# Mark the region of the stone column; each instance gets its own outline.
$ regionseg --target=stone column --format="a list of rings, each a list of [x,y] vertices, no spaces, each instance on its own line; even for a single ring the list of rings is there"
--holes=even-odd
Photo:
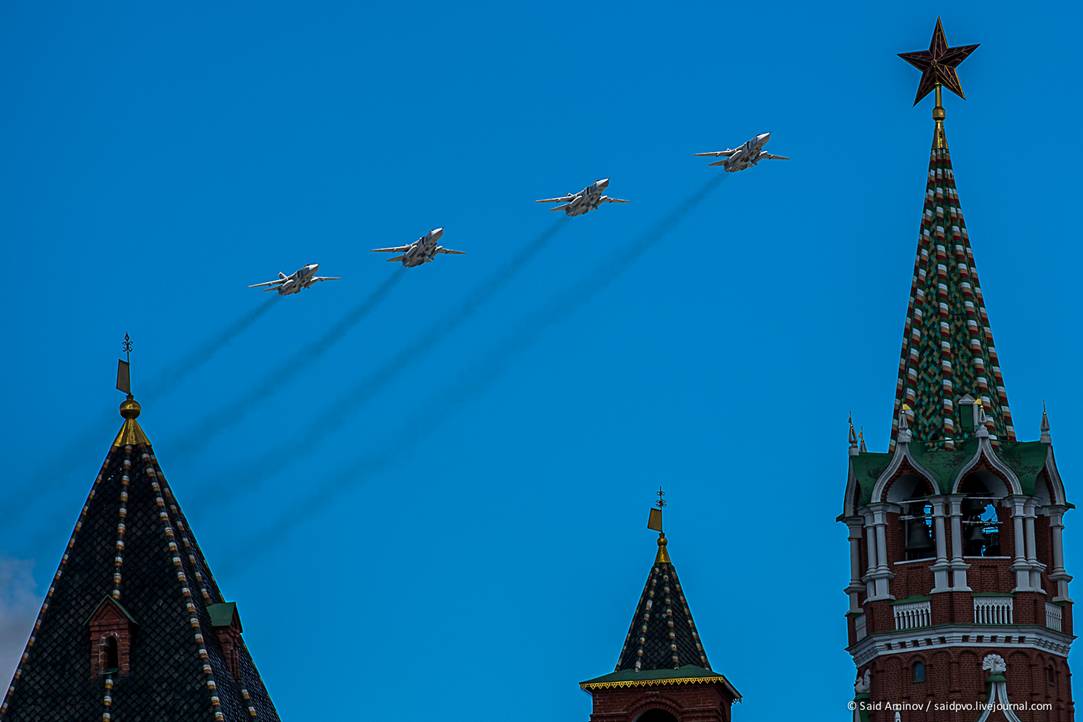
[[[1037,501],[1031,497],[1024,503],[1025,552],[1026,558],[1030,566],[1029,577],[1029,583],[1032,590],[1038,592],[1043,592],[1040,576],[1044,566],[1037,558],[1036,538],[1035,534]]]
[[[967,581],[966,571],[968,567],[963,558],[963,536],[961,518],[961,508],[964,495],[954,494],[948,497],[951,517],[951,558],[950,565],[952,572],[952,591],[970,591]]]
[[[936,561],[931,567],[934,577],[934,585],[931,591],[933,594],[952,590],[949,577],[950,564],[947,557],[947,547],[945,515],[946,501],[942,498],[931,500],[934,518],[934,529],[936,548]]]
[[[849,583],[845,590],[849,597],[851,612],[860,613],[861,609],[858,596],[863,587],[860,563],[860,546],[862,534],[862,517],[849,517],[845,522],[848,528],[848,539],[850,548],[851,576]]]
[[[1072,578],[1066,571],[1064,567],[1063,546],[1063,517],[1066,507],[1062,505],[1051,505],[1044,508],[1043,512],[1048,515],[1051,534],[1052,568],[1050,578],[1057,584],[1057,590],[1053,602],[1071,602],[1068,593],[1068,583]]]
[[[889,507],[893,509],[894,505],[881,503],[868,506],[871,514],[871,525],[866,525],[866,532],[875,535],[875,563],[869,576],[873,581],[873,593],[866,601],[875,601],[889,599],[893,599],[890,588],[890,581],[893,575],[890,569],[887,554],[886,523],[886,514]]]
[[[1030,585],[1030,565],[1026,557],[1026,535],[1024,522],[1026,498],[1015,494],[1004,498],[1003,505],[1011,509],[1013,528],[1014,554],[1013,562],[1010,568],[1016,574],[1016,585],[1012,593],[1032,591]]]

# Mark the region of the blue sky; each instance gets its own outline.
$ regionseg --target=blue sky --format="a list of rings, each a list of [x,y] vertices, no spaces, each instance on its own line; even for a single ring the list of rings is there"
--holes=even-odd
[[[249,645],[284,719],[318,719],[361,699],[358,716],[424,719],[585,719],[590,701],[576,683],[612,669],[655,550],[645,515],[660,481],[667,488],[670,547],[712,663],[746,695],[735,719],[841,718],[854,675],[844,647],[848,547],[839,514],[846,470],[846,416],[852,410],[874,450],[885,448],[932,129],[929,103],[910,108],[919,75],[894,53],[925,48],[939,12],[951,43],[983,43],[959,70],[969,101],[948,97],[948,133],[961,196],[1020,437],[1037,438],[1042,399],[1048,401],[1059,463],[1071,496],[1079,478],[1081,415],[1076,169],[1082,164],[1077,42],[1079,7],[909,3],[773,4],[768,10],[720,4],[221,3],[180,6],[9,2],[0,7],[0,145],[0,229],[6,261],[4,475],[0,488],[0,666],[5,681],[96,470],[119,424],[113,366],[125,331],[135,338],[134,375],[144,426],[227,596],[239,603]],[[713,175],[692,153],[733,144],[770,129],[772,150],[794,158],[720,179],[689,212],[673,216]],[[247,285],[309,262],[345,279],[278,302],[226,343],[217,340],[267,300]],[[561,225],[532,199],[569,191],[608,176],[612,194],[634,200]],[[467,253],[404,273],[367,249],[408,242],[435,225]],[[1083,540],[1068,516],[1068,572],[1083,561]],[[391,274],[401,274],[366,314],[358,310]]]

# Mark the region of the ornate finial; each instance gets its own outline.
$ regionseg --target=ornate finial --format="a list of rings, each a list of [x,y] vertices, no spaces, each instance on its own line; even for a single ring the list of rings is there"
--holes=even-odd
[[[853,421],[852,412],[848,416],[848,423],[849,427],[848,436],[849,446],[855,446],[857,442],[857,438]]]
[[[909,428],[909,417],[911,413],[910,405],[903,403],[900,409],[898,424],[898,431],[896,435],[896,444],[909,444],[912,439],[912,433]]]
[[[863,427],[859,432],[859,448],[858,446],[859,453],[867,453],[867,448],[865,440],[863,433]]]
[[[940,18],[938,17],[928,51],[900,52],[899,57],[923,72],[914,102],[915,105],[931,92],[935,91],[935,103],[932,116],[936,122],[935,147],[939,149],[947,148],[943,127],[943,122],[946,115],[942,103],[942,87],[946,87],[961,98],[965,98],[956,69],[979,45],[969,45],[952,48],[948,46]]]
[[[126,332],[122,345],[122,350],[125,355],[125,360],[118,360],[118,367],[116,388],[126,394],[128,399],[132,399],[130,371],[130,356],[133,346],[130,336]]]
[[[664,499],[665,493],[662,487],[660,486],[657,493],[658,499],[655,506],[650,509],[648,524],[648,528],[659,532],[658,545],[658,551],[656,557],[656,563],[669,563],[670,559],[666,547],[668,543],[662,526],[662,512],[667,503]]]
[[[1051,443],[1050,425],[1045,401],[1043,399],[1043,406],[1042,417],[1040,427],[1040,441],[1047,443]]]

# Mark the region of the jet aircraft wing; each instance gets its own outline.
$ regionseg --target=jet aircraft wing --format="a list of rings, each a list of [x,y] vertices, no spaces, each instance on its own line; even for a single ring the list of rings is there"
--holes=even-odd
[[[437,253],[446,254],[461,255],[465,255],[466,252],[464,251],[449,249],[441,246],[437,246],[436,251]]]
[[[371,252],[377,252],[400,253],[405,252],[411,248],[413,244],[403,246],[391,247],[372,249]]]
[[[701,157],[718,157],[723,156],[728,157],[733,155],[738,152],[738,149],[726,149],[726,150],[707,152],[695,153],[694,156]]]
[[[575,196],[571,194],[563,196],[536,200],[536,202],[540,203],[561,202],[568,202],[573,200]]]
[[[765,160],[766,159],[791,160],[789,159],[791,158],[783,156],[768,153],[762,156]]]
[[[280,285],[288,279],[276,279],[270,281],[252,284],[247,287],[254,288],[268,286],[275,286]],[[270,290],[275,290],[273,289],[267,289]]]
[[[311,283],[326,281],[341,280],[342,277],[322,277],[316,276],[311,279]]]

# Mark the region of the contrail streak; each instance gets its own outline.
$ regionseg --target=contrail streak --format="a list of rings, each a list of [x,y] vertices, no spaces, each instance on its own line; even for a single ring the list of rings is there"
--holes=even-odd
[[[98,440],[109,440],[108,424],[117,422],[118,416],[115,410],[104,412],[100,415],[101,420],[79,435],[72,441],[42,469],[32,474],[20,488],[12,492],[6,500],[0,503],[0,509],[5,510],[5,519],[13,521],[16,517],[13,510],[23,510],[42,497],[42,487],[48,483],[77,472],[87,460],[87,449]],[[189,353],[173,368],[163,373],[147,384],[148,393],[139,397],[145,402],[159,398],[173,391],[194,372],[204,365],[269,311],[276,300],[272,298],[265,301],[238,318]],[[54,482],[43,489],[46,493],[58,487]],[[85,471],[90,475],[90,469],[86,466]]]
[[[256,480],[272,476],[278,471],[324,442],[329,428],[336,428],[356,413],[382,389],[404,373],[414,363],[469,319],[490,298],[513,280],[565,225],[562,218],[527,244],[504,264],[486,281],[478,287],[460,304],[430,326],[426,331],[388,360],[379,368],[361,379],[359,383],[337,395],[332,405],[319,414],[314,422],[300,432],[276,445],[272,453],[252,460],[227,477],[231,479],[244,478]],[[232,483],[215,485],[223,494],[215,498],[224,501],[244,491],[243,487]]]
[[[371,476],[375,476],[410,454],[466,404],[486,392],[509,369],[510,362],[527,350],[551,327],[590,301],[633,266],[638,259],[707,198],[725,176],[714,177],[665,216],[629,247],[622,249],[582,280],[528,316],[522,323],[516,324],[516,332],[494,347],[465,374],[417,409],[392,438],[397,439],[395,446],[364,454],[338,472],[323,478],[309,496],[290,505],[289,509],[268,527],[250,539],[244,546],[251,551],[263,549],[283,539],[296,524],[324,510],[342,494]]]
[[[154,400],[171,392],[192,374],[207,363],[229,344],[268,312],[278,299],[271,296],[203,343],[187,355],[172,368],[163,373],[148,385],[147,400]]]
[[[294,377],[316,362],[341,341],[351,329],[378,307],[404,276],[400,269],[389,276],[360,303],[352,309],[318,339],[306,344],[263,380],[229,405],[233,412],[228,414],[216,412],[195,425],[190,433],[180,438],[173,448],[179,459],[195,454],[215,437],[236,424],[255,408],[261,400],[272,395]]]

